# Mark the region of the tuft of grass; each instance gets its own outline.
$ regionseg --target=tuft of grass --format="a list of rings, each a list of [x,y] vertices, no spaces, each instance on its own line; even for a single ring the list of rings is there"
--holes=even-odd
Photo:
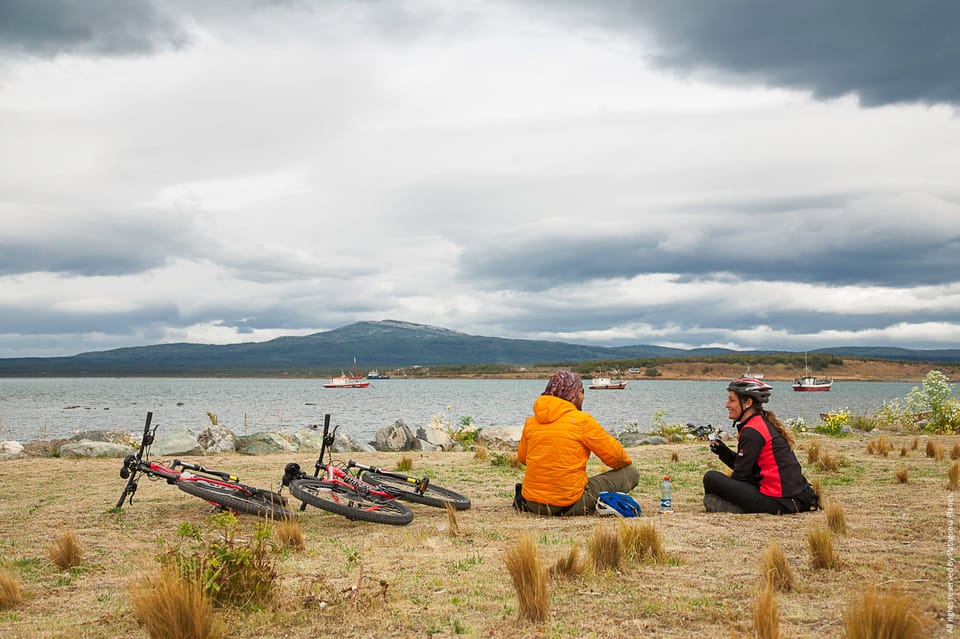
[[[943,461],[945,456],[944,448],[943,445],[938,443],[934,448],[934,457],[936,461]]]
[[[474,459],[478,461],[487,461],[489,457],[487,447],[484,445],[479,443],[475,446],[474,453]]]
[[[446,501],[445,508],[448,519],[448,535],[454,537],[458,537],[463,535],[457,516],[456,508],[450,503]]]
[[[679,462],[679,455],[678,451],[673,451],[671,454],[671,462]]]
[[[528,534],[524,534],[518,541],[516,546],[507,550],[504,559],[508,571],[511,577],[518,600],[520,617],[533,622],[541,622],[546,619],[548,611],[548,573],[541,565],[532,537]]]
[[[935,444],[932,439],[927,439],[925,450],[925,454],[927,458],[934,458],[936,454],[936,448]]]
[[[795,586],[794,576],[783,550],[777,542],[771,542],[765,549],[761,558],[761,576],[766,588],[771,588],[780,592],[791,592]]]
[[[594,565],[598,572],[610,569],[619,569],[623,556],[623,544],[618,530],[603,524],[596,524],[588,544],[589,553]]]
[[[14,575],[5,570],[0,569],[0,610],[3,610],[16,607],[23,601],[19,579]]]
[[[914,450],[918,450],[919,444],[919,437],[915,436],[912,441],[911,445],[911,449]]]
[[[817,464],[820,458],[821,448],[819,442],[811,442],[807,450],[807,458],[808,464]],[[873,445],[868,443],[868,451],[870,445]]]
[[[908,483],[909,475],[909,468],[906,466],[902,466],[895,471],[895,476],[898,484],[903,484]]]
[[[578,578],[582,576],[586,568],[586,563],[581,554],[579,546],[573,545],[567,553],[558,559],[549,570],[550,577],[558,578]]]
[[[913,611],[916,606],[912,600],[904,596],[891,593],[882,594],[872,585],[863,592],[851,598],[843,615],[845,639],[872,639],[880,637],[887,639],[917,639],[928,636],[921,620]]]
[[[832,539],[829,529],[823,527],[815,523],[807,532],[805,536],[810,554],[811,562],[812,566],[816,569],[825,569],[838,567],[839,563],[834,550]]]
[[[825,510],[825,515],[829,530],[837,534],[846,534],[847,530],[845,512],[842,506],[834,500],[830,500],[826,505]]]
[[[900,457],[904,457],[908,456],[908,450],[906,446],[907,445],[902,445],[900,451]]]
[[[273,531],[278,543],[281,548],[297,551],[303,551],[305,548],[305,542],[303,532],[300,521],[295,518],[284,518],[274,522]]]
[[[820,498],[821,502],[825,500],[826,494],[823,487],[821,478],[816,477],[811,483],[816,493]]]
[[[758,593],[754,609],[754,622],[755,638],[760,639],[779,639],[780,615],[772,585],[768,580]]]
[[[957,490],[960,483],[960,462],[954,462],[950,467],[947,472],[949,482],[948,486],[950,490]]]
[[[225,636],[224,627],[214,614],[213,605],[203,593],[203,589],[193,581],[182,579],[172,570],[164,569],[143,581],[137,583],[132,587],[131,602],[138,621],[146,629],[150,639],[221,639]]]
[[[838,458],[834,455],[825,450],[821,452],[816,464],[819,469],[825,472],[835,472],[838,468],[840,463]]]
[[[66,570],[80,565],[82,560],[82,549],[75,533],[70,529],[59,534],[52,543],[47,546],[46,551],[46,556],[50,562],[62,569]]]
[[[623,549],[627,556],[639,560],[650,557],[654,562],[659,562],[666,558],[666,554],[661,537],[654,524],[636,520],[631,518],[619,520],[619,533]]]
[[[954,442],[950,450],[949,454],[950,460],[956,460],[960,459],[960,442]]]
[[[396,466],[396,470],[399,472],[410,472],[413,468],[413,459],[409,455],[403,454],[398,460]]]

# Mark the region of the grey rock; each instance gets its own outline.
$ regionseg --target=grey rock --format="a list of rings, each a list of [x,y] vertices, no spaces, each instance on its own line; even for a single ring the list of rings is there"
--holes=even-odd
[[[197,437],[197,441],[206,454],[212,454],[226,452],[235,452],[237,445],[237,437],[233,432],[224,426],[220,425],[210,425],[203,429]]]
[[[295,446],[279,434],[275,433],[262,432],[244,436],[237,437],[237,451],[243,454],[251,455],[296,452]]]
[[[88,440],[81,440],[79,441],[72,441],[64,444],[60,447],[59,452],[61,457],[77,458],[82,457],[101,457],[122,458],[134,451],[130,446],[108,442],[104,442]]]
[[[506,452],[516,451],[518,447],[520,437],[522,433],[522,427],[509,428],[505,427],[497,427],[499,428],[485,429],[480,432],[479,440],[486,446],[488,450]]]
[[[402,451],[419,450],[420,442],[414,435],[408,426],[406,426],[402,420],[397,420],[394,424],[380,429],[375,433],[375,441],[374,446],[379,451]]]
[[[5,461],[13,459],[23,458],[27,456],[24,447],[21,443],[14,441],[5,441],[0,443],[0,461]]]
[[[420,446],[421,450],[434,451],[451,451],[454,447],[454,442],[448,430],[432,424],[430,425],[418,427],[416,434],[416,438],[420,441]]]
[[[203,449],[199,443],[196,435],[189,429],[185,427],[177,427],[167,431],[158,431],[154,442],[151,448],[151,454],[160,456],[175,455],[204,455]]]

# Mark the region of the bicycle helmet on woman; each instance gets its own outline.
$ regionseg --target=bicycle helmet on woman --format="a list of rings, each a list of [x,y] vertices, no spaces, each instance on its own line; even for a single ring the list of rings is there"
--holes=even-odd
[[[771,395],[772,387],[764,382],[754,378],[743,377],[734,380],[729,383],[727,389],[742,397],[746,396],[751,398],[757,403],[762,404],[768,402]]]

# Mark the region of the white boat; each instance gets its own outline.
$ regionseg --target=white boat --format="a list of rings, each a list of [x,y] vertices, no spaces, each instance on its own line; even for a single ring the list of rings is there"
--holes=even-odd
[[[624,389],[628,385],[626,381],[618,379],[613,379],[609,377],[599,377],[599,376],[592,379],[589,385],[589,389],[602,389],[617,390]]]
[[[752,373],[748,365],[747,371],[741,376],[744,378],[749,378],[761,380],[765,377],[762,373]]]
[[[832,388],[833,380],[828,378],[818,378],[810,374],[807,364],[806,353],[805,360],[804,375],[795,379],[792,386],[794,391],[807,392],[828,391]]]
[[[354,358],[354,370],[353,375],[348,375],[342,371],[339,376],[331,378],[328,383],[324,384],[324,388],[364,388],[369,387],[369,381],[360,375],[357,369],[357,365],[356,358]]]
[[[375,369],[368,372],[367,377],[368,380],[381,380],[390,379],[390,375],[388,374],[381,375],[378,370]]]

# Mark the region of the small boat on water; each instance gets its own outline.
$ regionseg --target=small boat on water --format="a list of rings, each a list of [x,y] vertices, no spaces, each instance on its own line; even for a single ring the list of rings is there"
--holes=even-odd
[[[324,384],[324,388],[365,388],[370,386],[369,381],[363,377],[347,375],[343,372],[341,375],[330,379],[329,382]]]
[[[745,373],[740,377],[745,378],[749,378],[761,380],[765,377],[762,373],[752,373],[749,366],[748,366]]]
[[[360,375],[357,369],[356,357],[354,359],[354,368],[353,375],[348,375],[342,371],[339,376],[331,378],[328,383],[324,384],[324,388],[364,388],[369,387],[369,381]]]
[[[625,388],[627,384],[626,381],[619,379],[613,379],[609,377],[595,376],[591,381],[589,385],[589,389],[614,390],[621,390]]]
[[[390,379],[390,375],[388,374],[381,375],[378,370],[375,369],[368,372],[367,377],[368,380],[381,380]]]
[[[828,391],[832,388],[833,380],[828,378],[819,378],[810,374],[807,364],[806,355],[805,356],[804,375],[795,379],[792,386],[794,391],[811,392],[821,392]]]

